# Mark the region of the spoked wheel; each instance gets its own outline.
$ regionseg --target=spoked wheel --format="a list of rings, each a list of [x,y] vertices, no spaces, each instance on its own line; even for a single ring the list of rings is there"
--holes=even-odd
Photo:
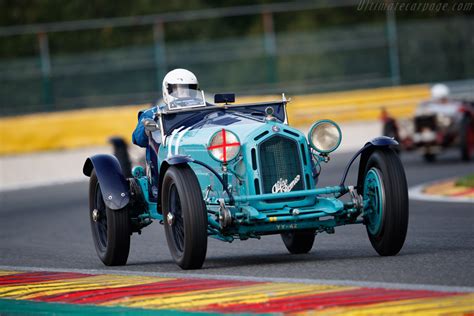
[[[162,204],[166,236],[169,249],[174,261],[183,269],[196,269],[201,268],[206,256],[207,248],[207,215],[198,181],[194,173],[190,167],[186,165],[184,166],[171,166],[166,172],[163,180],[162,193]]]
[[[181,206],[181,203],[176,186],[173,182],[170,188],[170,193],[169,191],[170,199],[169,208],[166,219],[170,228],[172,235],[172,240],[174,247],[181,256],[184,250],[184,224]]]
[[[401,249],[404,243],[406,236],[408,224],[408,196],[406,180],[404,170],[398,155],[392,150],[388,148],[376,149],[370,156],[367,162],[363,180],[364,218],[368,235],[373,247],[380,255],[385,256],[396,255]]]
[[[89,196],[90,220],[93,239],[97,254],[103,263],[108,266],[125,265],[128,258],[130,246],[130,230],[128,214],[126,209],[114,210],[110,210],[105,204],[102,196],[102,192],[95,171],[93,171],[90,178],[89,191]]]
[[[312,249],[315,238],[315,230],[305,230],[303,231],[296,231],[284,233],[281,234],[281,237],[286,247],[290,253],[295,254],[299,254],[308,253]]]
[[[460,139],[460,144],[461,154],[462,160],[467,161],[471,160],[474,155],[474,125],[471,117],[465,116],[461,122]]]

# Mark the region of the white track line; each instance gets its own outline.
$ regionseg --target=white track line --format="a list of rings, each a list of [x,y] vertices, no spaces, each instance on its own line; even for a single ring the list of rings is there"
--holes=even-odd
[[[4,193],[8,192],[25,190],[32,189],[47,187],[52,186],[56,186],[77,183],[87,183],[89,179],[84,176],[83,179],[76,178],[72,179],[51,180],[45,181],[38,181],[20,184],[0,186],[0,193]]]
[[[90,274],[113,274],[126,275],[147,276],[171,278],[187,278],[206,279],[229,280],[249,281],[270,282],[300,283],[311,284],[318,284],[377,288],[403,289],[410,290],[425,290],[447,292],[474,292],[474,287],[460,286],[446,286],[440,285],[418,284],[379,282],[364,281],[342,280],[308,279],[282,278],[242,276],[232,275],[216,275],[193,273],[175,273],[153,272],[146,272],[109,269],[105,270],[91,269],[76,269],[54,268],[29,267],[7,266],[0,265],[0,270],[27,271],[52,272],[70,272]]]
[[[410,199],[416,200],[436,202],[444,202],[467,203],[474,203],[474,199],[466,197],[452,197],[436,195],[429,195],[422,192],[427,186],[444,181],[437,180],[430,182],[421,184],[410,188],[408,193]]]

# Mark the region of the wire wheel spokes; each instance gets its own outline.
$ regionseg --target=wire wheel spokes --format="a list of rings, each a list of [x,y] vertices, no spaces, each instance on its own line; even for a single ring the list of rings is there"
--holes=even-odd
[[[97,210],[98,214],[97,219],[95,222],[95,228],[97,233],[98,241],[101,247],[105,249],[107,246],[107,220],[106,207],[103,199],[102,194],[99,183],[97,183],[94,210]]]
[[[171,224],[171,228],[174,242],[177,250],[181,253],[184,251],[184,223],[183,219],[182,214],[181,204],[178,192],[175,184],[172,184],[170,191],[170,200],[169,211],[173,216],[173,220]]]

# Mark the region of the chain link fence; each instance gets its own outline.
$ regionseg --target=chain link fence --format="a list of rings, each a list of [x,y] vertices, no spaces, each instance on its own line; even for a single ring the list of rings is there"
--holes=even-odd
[[[161,95],[161,80],[167,71],[177,67],[190,69],[198,76],[202,88],[208,93],[225,92],[235,92],[242,95],[282,93],[297,94],[426,82],[469,79],[474,77],[474,19],[469,17],[450,17],[441,19],[430,19],[397,22],[394,39],[389,36],[394,32],[387,23],[356,24],[301,32],[274,32],[272,24],[260,34],[244,37],[186,41],[160,40],[150,45],[127,47],[110,50],[101,50],[75,54],[60,54],[49,50],[48,34],[30,35],[32,44],[40,46],[41,55],[28,58],[0,59],[0,116],[37,112],[53,111],[77,108],[144,103],[156,100]],[[73,30],[69,35],[74,36]]]

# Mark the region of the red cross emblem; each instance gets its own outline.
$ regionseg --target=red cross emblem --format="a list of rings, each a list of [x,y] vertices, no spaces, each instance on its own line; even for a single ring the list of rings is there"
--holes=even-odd
[[[233,140],[237,140],[236,136],[223,129],[219,132],[222,138],[222,142],[221,143],[213,144],[213,141],[211,141],[211,145],[207,149],[210,151],[216,149],[222,149],[223,162],[226,163],[228,159],[227,158],[227,148],[229,147],[240,146],[240,142],[236,141]],[[227,134],[228,133],[229,133],[231,137],[233,142],[228,143]],[[219,134],[216,133],[214,137],[215,137]]]

